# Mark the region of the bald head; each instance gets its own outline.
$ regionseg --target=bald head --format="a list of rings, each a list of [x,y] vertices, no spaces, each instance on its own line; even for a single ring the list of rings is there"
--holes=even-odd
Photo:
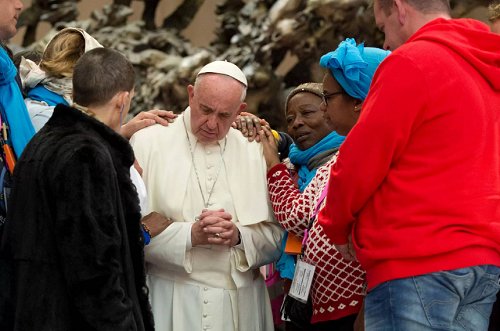
[[[416,31],[429,22],[438,18],[450,19],[450,9],[448,0],[374,0],[374,14],[377,27],[385,34],[384,49],[391,50],[395,49],[407,41]]]
[[[441,12],[449,14],[451,13],[450,5],[449,0],[403,0],[413,7],[417,10],[425,14]],[[389,13],[394,3],[394,0],[373,0],[379,2],[380,8],[387,13]]]

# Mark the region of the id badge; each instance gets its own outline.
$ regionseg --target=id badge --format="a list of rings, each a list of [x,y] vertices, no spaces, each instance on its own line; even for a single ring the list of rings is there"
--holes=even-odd
[[[306,303],[308,299],[314,275],[315,270],[315,266],[298,259],[296,265],[296,267],[292,283],[288,294],[292,297],[304,303]]]

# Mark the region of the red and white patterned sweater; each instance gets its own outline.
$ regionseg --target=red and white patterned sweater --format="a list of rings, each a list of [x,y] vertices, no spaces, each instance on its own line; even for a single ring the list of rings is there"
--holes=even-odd
[[[312,323],[338,319],[359,312],[363,299],[364,272],[358,263],[344,260],[325,234],[318,222],[314,222],[310,232],[304,256],[305,261],[316,266],[311,292],[313,307]],[[312,215],[315,207],[324,187],[328,181],[331,165],[338,159],[336,154],[331,160],[317,170],[316,175],[302,193],[298,189],[291,176],[290,171],[283,163],[271,168],[267,174],[270,197],[277,220],[287,231],[302,237]]]

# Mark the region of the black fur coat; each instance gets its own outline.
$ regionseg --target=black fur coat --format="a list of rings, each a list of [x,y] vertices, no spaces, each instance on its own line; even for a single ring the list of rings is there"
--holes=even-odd
[[[2,255],[5,266],[0,272],[10,271],[10,285],[5,281],[0,284],[5,306],[0,308],[0,330],[70,331],[75,330],[154,330],[145,281],[142,236],[140,226],[140,214],[137,195],[128,173],[135,157],[128,142],[105,125],[73,108],[58,105],[51,119],[27,146],[15,168],[14,185],[9,203],[8,218],[2,237]]]

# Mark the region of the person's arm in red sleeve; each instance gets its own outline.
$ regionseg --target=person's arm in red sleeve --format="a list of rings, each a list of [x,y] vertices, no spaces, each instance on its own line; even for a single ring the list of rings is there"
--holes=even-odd
[[[323,227],[325,232],[336,245],[346,245],[357,215],[372,197],[386,177],[393,162],[396,162],[408,143],[412,133],[421,120],[423,106],[427,97],[427,85],[423,75],[416,64],[407,58],[393,54],[384,60],[374,77],[369,94],[363,106],[359,120],[348,135],[340,150],[337,162],[332,166],[325,206],[319,216],[319,222]]]
[[[269,192],[270,198],[276,218],[281,225],[288,231],[303,238],[304,230],[308,227],[311,213],[314,208],[318,194],[318,184],[314,178],[302,193],[299,190],[294,184],[289,171],[285,165],[281,163],[269,169],[267,176]]]

